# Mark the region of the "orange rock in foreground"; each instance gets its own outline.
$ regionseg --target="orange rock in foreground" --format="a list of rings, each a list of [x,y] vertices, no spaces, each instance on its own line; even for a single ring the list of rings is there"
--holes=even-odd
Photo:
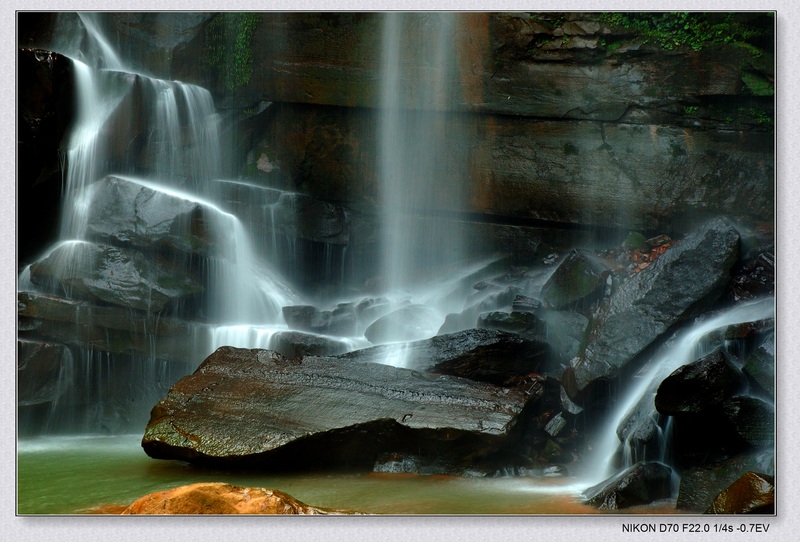
[[[152,493],[144,496],[132,503],[122,514],[165,514],[169,515],[222,514],[299,514],[308,515],[353,513],[347,512],[311,507],[282,492],[269,489],[244,487],[221,483],[198,483]]]

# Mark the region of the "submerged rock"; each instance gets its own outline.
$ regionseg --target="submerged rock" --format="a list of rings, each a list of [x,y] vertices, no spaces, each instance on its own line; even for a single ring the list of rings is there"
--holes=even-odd
[[[660,499],[667,498],[671,495],[670,487],[671,469],[660,463],[650,462],[646,463],[640,462],[611,478],[589,489],[584,492],[585,502],[603,510],[615,510],[637,505],[648,504]]]
[[[155,514],[164,515],[189,515],[204,514],[223,515],[228,514],[267,515],[299,515],[342,514],[346,512],[314,507],[308,505],[283,492],[271,489],[244,487],[223,483],[197,483],[151,493],[136,500],[121,513],[125,515]]]
[[[380,452],[409,452],[456,462],[490,453],[500,447],[514,427],[529,398],[524,392],[447,376],[425,375],[414,371],[376,364],[360,364],[334,358],[308,358],[292,362],[274,351],[223,347],[207,358],[193,374],[181,379],[153,409],[141,444],[150,457],[247,468],[316,470],[326,468],[372,469]]]
[[[623,284],[600,308],[590,325],[587,344],[582,354],[573,360],[564,379],[571,396],[576,399],[592,382],[615,378],[655,341],[676,324],[696,314],[722,293],[730,278],[729,272],[739,253],[739,234],[725,219],[715,219],[695,233],[671,248],[649,266]]]

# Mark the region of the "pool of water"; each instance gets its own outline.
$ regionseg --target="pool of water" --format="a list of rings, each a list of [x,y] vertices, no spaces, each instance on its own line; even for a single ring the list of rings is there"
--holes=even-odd
[[[140,436],[45,437],[19,440],[17,448],[17,511],[19,515],[62,514],[81,514],[116,505],[127,505],[147,493],[197,482],[224,482],[237,485],[275,489],[285,492],[311,506],[343,509],[376,514],[412,515],[421,514],[475,514],[482,515],[505,514],[594,514],[598,511],[579,503],[580,487],[571,479],[527,478],[464,478],[441,476],[395,475],[374,473],[356,474],[274,475],[201,470],[179,461],[154,460],[146,456],[139,445]]]

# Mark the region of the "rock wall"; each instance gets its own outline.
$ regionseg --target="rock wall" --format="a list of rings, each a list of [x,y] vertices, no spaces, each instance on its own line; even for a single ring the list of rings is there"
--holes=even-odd
[[[437,173],[440,187],[425,213],[468,212],[498,222],[542,220],[564,225],[608,226],[683,233],[712,216],[723,214],[754,222],[772,222],[774,196],[772,21],[768,15],[749,14],[735,20],[763,30],[759,49],[746,41],[669,48],[636,30],[608,22],[600,13],[535,14],[456,13],[453,67],[437,112],[452,129],[451,150]],[[231,92],[202,63],[209,39],[208,31],[173,53],[173,71],[178,78],[195,79],[216,89],[226,106],[245,108],[259,102],[282,104],[277,113],[255,115],[248,132],[249,175],[279,170],[310,195],[358,207],[380,205],[376,184],[376,138],[382,61],[382,15],[375,13],[260,14],[251,39],[251,76]],[[432,14],[409,15],[402,29],[409,45],[401,51],[401,61],[412,66],[398,83],[407,108],[418,108],[417,83],[431,68],[431,60],[417,54],[416,45],[437,30],[442,21]],[[457,186],[468,194],[466,209],[452,207]]]

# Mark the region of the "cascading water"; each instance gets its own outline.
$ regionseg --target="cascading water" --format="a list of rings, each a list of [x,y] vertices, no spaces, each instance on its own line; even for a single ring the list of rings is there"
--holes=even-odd
[[[615,459],[622,446],[623,469],[644,458],[646,451],[638,449],[631,441],[631,437],[636,434],[636,428],[629,428],[627,439],[621,443],[618,437],[618,429],[634,408],[643,407],[643,411],[636,413],[640,424],[654,423],[657,415],[653,401],[659,384],[670,374],[680,367],[704,356],[721,345],[717,342],[706,340],[713,331],[738,324],[774,318],[774,299],[769,298],[757,301],[739,304],[692,325],[680,332],[677,337],[653,356],[635,382],[625,393],[598,433],[600,439],[593,454],[584,462],[587,470],[582,477],[588,487],[606,479],[619,469],[615,464]],[[659,440],[661,448],[657,455],[661,462],[668,463],[669,428],[670,420],[666,419],[658,429],[661,433]]]
[[[384,23],[381,92],[379,178],[382,202],[383,244],[383,278],[387,291],[401,291],[415,284],[431,270],[441,271],[445,264],[459,261],[464,253],[460,231],[451,221],[446,223],[429,214],[439,210],[434,207],[446,192],[449,204],[458,209],[461,200],[457,187],[444,184],[442,171],[451,166],[452,141],[453,135],[446,111],[449,106],[453,58],[452,48],[455,20],[452,14],[432,14],[421,16],[412,14],[386,13]],[[409,26],[417,24],[430,25],[429,31],[421,34],[428,38],[413,44],[405,32]],[[410,53],[421,65],[416,66],[408,60]]]
[[[174,380],[221,345],[267,348],[274,331],[285,328],[280,308],[302,300],[252,248],[248,233],[237,217],[211,202],[219,200],[220,150],[217,115],[210,92],[197,86],[154,78],[133,71],[122,64],[101,32],[100,20],[93,13],[66,19],[77,24],[60,43],[61,53],[74,59],[78,117],[69,139],[65,170],[60,242],[40,258],[37,271],[47,268],[54,278],[43,278],[26,267],[20,275],[19,290],[70,297],[77,292],[69,285],[78,273],[105,275],[125,287],[119,270],[96,258],[105,250],[96,235],[107,236],[92,220],[109,210],[97,209],[98,202],[116,198],[119,191],[135,193],[130,229],[115,238],[123,245],[112,250],[117,262],[124,262],[135,283],[135,272],[126,256],[128,242],[141,247],[158,266],[200,267],[199,281],[206,285],[205,307],[182,309],[183,302],[173,304],[169,318],[188,318],[182,325],[193,330],[181,360],[164,351],[159,329],[167,325],[157,301],[131,294],[127,302],[152,311],[131,316],[131,322],[144,321],[141,331],[144,355],[123,356],[124,364],[115,354],[78,347],[70,360],[70,375],[87,383],[71,388],[70,398],[84,405],[82,419],[56,424],[51,412],[42,430],[117,431],[126,427],[124,420],[109,423],[109,419],[126,417],[114,413],[109,397],[120,392],[118,380],[132,380],[129,402],[138,401],[144,414]],[[201,254],[180,256],[180,250],[169,256],[142,235],[159,228],[175,207],[195,209],[189,224],[175,222],[189,238],[195,228],[207,229],[209,248]],[[173,279],[160,278],[157,288],[170,290]],[[87,334],[93,322],[81,321],[77,332]],[[172,358],[175,371],[163,371],[167,358]],[[193,321],[196,313],[204,314],[203,321]],[[56,399],[53,408],[65,402]],[[112,208],[111,214],[126,213]],[[125,366],[127,373],[114,367]],[[130,420],[137,427],[141,420]]]

